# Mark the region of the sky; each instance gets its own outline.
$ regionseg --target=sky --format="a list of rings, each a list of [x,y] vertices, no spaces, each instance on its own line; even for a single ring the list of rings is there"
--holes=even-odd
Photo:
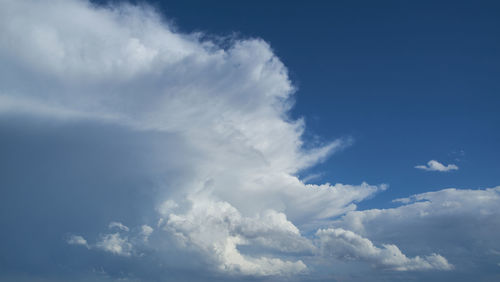
[[[0,268],[0,281],[498,281],[500,277],[500,113],[500,17],[500,5],[494,1],[337,1],[308,3],[296,1],[175,1],[0,0]]]

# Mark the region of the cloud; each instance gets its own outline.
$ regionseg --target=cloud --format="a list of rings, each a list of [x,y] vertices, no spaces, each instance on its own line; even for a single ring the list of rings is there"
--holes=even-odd
[[[121,223],[119,222],[111,222],[108,226],[109,229],[118,228],[120,230],[129,232],[129,228]]]
[[[331,228],[318,230],[316,234],[319,238],[323,255],[330,256],[334,256],[340,259],[347,260],[363,260],[372,263],[376,266],[399,271],[434,270],[449,270],[453,269],[453,265],[449,264],[446,258],[438,254],[433,254],[423,257],[417,256],[413,258],[409,258],[401,252],[397,246],[392,244],[383,244],[381,248],[377,247],[369,240],[351,231],[340,228]]]
[[[130,231],[128,227],[119,222],[114,221],[109,223],[108,228],[111,229],[118,229],[118,232],[112,233],[100,234],[97,238],[95,243],[91,244],[83,237],[79,235],[71,235],[66,242],[70,245],[81,245],[85,246],[89,249],[97,249],[116,255],[127,257],[129,257],[135,254],[141,254],[136,250],[139,248],[143,248],[147,244],[150,237],[154,230],[153,228],[147,225],[143,225],[137,230]],[[126,236],[122,235],[125,231],[130,236]]]
[[[445,172],[453,170],[457,170],[460,168],[454,164],[449,164],[446,166],[439,162],[435,160],[431,160],[426,164],[428,165],[419,165],[415,166],[415,168],[424,170],[429,171],[436,171]]]
[[[237,249],[238,245],[258,245],[269,250],[278,250],[284,252],[310,252],[314,247],[309,241],[301,236],[298,229],[288,220],[284,214],[269,210],[254,217],[245,217],[234,207],[226,202],[219,201],[202,196],[197,195],[191,199],[192,205],[189,211],[183,214],[170,214],[164,228],[174,233],[182,245],[194,245],[200,248],[205,256],[212,257],[220,270],[236,273],[256,275],[289,275],[302,272],[306,269],[306,265],[301,261],[284,261],[280,259],[266,256],[254,256],[244,255]]]
[[[109,252],[113,254],[124,256],[130,256],[132,253],[132,244],[129,242],[127,237],[123,237],[118,233],[114,233],[112,234],[106,234],[102,236],[98,242],[96,242],[95,247],[104,251]]]
[[[155,230],[151,227],[147,225],[142,225],[140,234],[142,235],[144,242],[148,242],[150,236],[153,232]]]
[[[81,236],[77,235],[72,235],[68,238],[67,242],[68,244],[73,245],[82,245],[88,247],[89,247],[88,243],[87,243],[86,239]]]
[[[500,233],[500,226],[497,219],[500,215],[500,187],[484,189],[447,189],[414,195],[408,198],[396,199],[395,203],[401,203],[400,207],[385,209],[374,209],[349,212],[339,220],[335,222],[336,226],[351,231],[379,242],[390,241],[405,249],[408,253],[420,253],[425,250],[432,252],[439,250],[440,254],[449,259],[452,264],[464,271],[473,273],[489,266],[495,257],[490,251],[498,248],[498,242],[494,234]]]

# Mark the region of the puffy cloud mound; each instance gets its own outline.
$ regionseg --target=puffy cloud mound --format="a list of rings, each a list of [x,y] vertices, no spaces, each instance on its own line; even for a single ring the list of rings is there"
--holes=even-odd
[[[264,275],[288,275],[304,271],[306,267],[302,261],[291,262],[278,259],[265,257],[253,258],[243,255],[237,250],[237,246],[249,244],[258,245],[270,250],[278,250],[284,252],[311,252],[314,248],[310,242],[301,236],[299,230],[289,221],[283,213],[279,213],[273,210],[268,210],[251,218],[242,216],[240,212],[228,203],[209,199],[196,195],[192,200],[192,206],[186,214],[170,214],[165,226],[165,230],[172,230],[181,242],[186,245],[194,244],[204,251],[205,255],[213,258],[219,269],[243,274]]]

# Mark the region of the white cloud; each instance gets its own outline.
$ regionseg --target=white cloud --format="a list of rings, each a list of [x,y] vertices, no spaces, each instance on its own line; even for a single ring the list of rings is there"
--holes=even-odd
[[[121,223],[119,222],[111,222],[108,226],[109,229],[118,228],[120,230],[129,232],[129,228]]]
[[[148,242],[149,238],[149,236],[153,233],[154,229],[151,227],[147,225],[142,225],[141,227],[141,231],[140,233],[143,238],[144,242]]]
[[[85,238],[81,236],[77,235],[72,235],[67,239],[67,243],[71,245],[82,245],[87,247],[88,249],[89,247],[89,246]]]
[[[377,247],[369,240],[351,231],[340,228],[331,228],[318,230],[316,234],[319,238],[321,247],[322,254],[326,256],[333,256],[343,260],[361,260],[369,262],[379,267],[400,271],[433,270],[450,270],[454,268],[444,257],[438,254],[433,254],[423,257],[418,256],[410,258],[403,254],[397,246],[392,244],[383,244],[381,248]]]
[[[164,228],[174,233],[180,242],[185,246],[194,245],[200,248],[205,256],[211,257],[216,263],[218,269],[235,273],[257,275],[286,275],[303,272],[307,267],[301,260],[295,261],[287,261],[266,256],[254,256],[244,255],[237,249],[238,245],[259,245],[271,250],[278,250],[284,252],[311,251],[314,247],[309,241],[301,236],[299,230],[288,220],[284,214],[269,210],[252,218],[242,216],[238,210],[226,202],[220,201],[204,196],[196,195],[191,198],[192,204],[190,210],[183,214],[170,214]]]
[[[108,226],[109,229],[118,229],[118,232],[112,233],[108,233],[99,235],[95,243],[89,244],[85,238],[79,235],[72,235],[65,241],[70,245],[81,245],[85,246],[89,249],[96,249],[111,253],[111,254],[128,257],[137,254],[136,249],[145,246],[154,230],[153,228],[147,225],[143,225],[137,230],[130,231],[128,227],[119,222],[113,221]],[[127,232],[128,236],[124,236],[121,232]]]
[[[107,234],[103,235],[97,243],[96,241],[95,247],[104,251],[109,252],[116,255],[127,256],[131,256],[132,252],[132,245],[129,241],[127,237],[123,237],[118,233],[114,233],[112,234]]]
[[[460,168],[454,164],[450,164],[446,165],[446,166],[439,162],[435,160],[431,160],[426,164],[428,165],[419,165],[415,166],[415,168],[424,170],[429,171],[436,171],[445,172],[453,170],[457,170]]]

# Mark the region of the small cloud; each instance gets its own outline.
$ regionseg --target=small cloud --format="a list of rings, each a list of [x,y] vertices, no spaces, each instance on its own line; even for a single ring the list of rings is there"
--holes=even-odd
[[[415,168],[424,170],[429,171],[436,171],[445,172],[453,170],[457,170],[460,168],[454,164],[449,164],[445,166],[445,165],[435,160],[431,160],[426,164],[428,165],[419,165],[415,166]]]
[[[69,239],[68,237],[67,243],[71,245],[82,245],[87,247],[88,249],[89,247],[89,246],[85,238],[81,236],[77,235],[71,235]]]
[[[118,232],[113,234],[106,234],[102,236],[101,240],[96,243],[95,247],[104,251],[123,256],[130,256],[132,249],[132,244],[128,240],[128,238],[122,238]]]
[[[153,233],[154,229],[151,227],[147,225],[142,225],[141,227],[141,231],[140,233],[143,238],[144,242],[148,242],[149,238],[149,236]]]
[[[117,228],[121,230],[129,232],[129,228],[121,223],[119,222],[111,222],[108,226],[109,229]]]

